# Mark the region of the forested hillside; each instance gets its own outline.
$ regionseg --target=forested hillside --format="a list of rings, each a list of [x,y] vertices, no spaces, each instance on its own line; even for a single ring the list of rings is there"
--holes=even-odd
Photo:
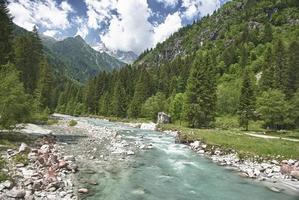
[[[249,122],[257,120],[262,121],[265,127],[276,129],[287,128],[293,128],[299,125],[299,92],[296,93],[299,83],[299,69],[298,64],[299,46],[298,42],[299,34],[299,3],[295,0],[283,0],[247,1],[235,0],[226,4],[211,16],[207,16],[191,25],[181,29],[162,44],[158,44],[156,48],[143,53],[133,65],[111,73],[101,73],[86,84],[82,94],[74,96],[65,93],[61,95],[71,100],[67,102],[60,102],[57,111],[73,114],[87,113],[107,116],[128,117],[136,118],[143,117],[154,119],[158,111],[164,111],[170,113],[174,121],[186,121],[192,127],[215,127],[215,117],[228,116],[239,116],[239,125],[247,129]],[[82,104],[83,110],[66,109],[67,107],[74,108],[77,103]],[[79,95],[82,99],[77,102]]]
[[[55,49],[56,55],[43,52],[41,41],[36,30],[28,35],[15,37],[12,33],[12,24],[4,4],[1,4],[1,27],[5,27],[1,33],[1,60],[3,81],[1,85],[6,92],[1,93],[2,107],[1,120],[16,118],[20,121],[26,121],[22,113],[27,116],[33,111],[37,113],[61,112],[75,115],[92,114],[108,116],[155,119],[158,112],[163,111],[170,113],[174,122],[179,121],[187,122],[189,127],[214,127],[217,122],[215,118],[223,117],[228,120],[232,117],[238,117],[239,125],[247,129],[250,122],[259,120],[266,128],[279,129],[295,128],[299,126],[299,94],[297,90],[299,85],[299,65],[298,61],[299,49],[299,3],[295,0],[247,1],[235,0],[226,4],[211,16],[207,16],[191,25],[180,30],[163,43],[158,45],[155,49],[145,51],[134,64],[111,72],[103,72],[91,79],[83,87],[69,80],[63,75],[58,75],[59,69],[65,64],[75,63],[77,72],[88,76],[93,74],[83,70],[89,55],[82,54],[80,49],[85,48],[89,49],[81,38],[69,38],[61,42],[52,42],[47,39],[48,48]],[[5,110],[10,108],[5,106],[10,95],[14,96],[10,101],[16,104],[14,113]],[[67,56],[55,60],[62,52]],[[13,84],[12,89],[5,89],[8,84]]]
[[[9,14],[8,15],[8,10],[4,1],[0,1],[0,73],[1,78],[0,87],[0,128],[13,128],[15,124],[30,121],[39,122],[47,120],[48,115],[55,110],[60,92],[64,90],[69,85],[75,85],[79,87],[78,83],[74,83],[71,79],[55,70],[56,68],[64,66],[56,66],[55,63],[49,63],[47,57],[44,53],[42,42],[35,27],[33,32],[28,32],[23,29],[19,29],[17,34],[14,33],[15,27]]]
[[[96,51],[92,48],[79,36],[73,37],[75,38],[70,37],[60,41],[55,40],[54,38],[42,35],[39,35],[43,46],[43,50],[46,57],[49,63],[54,67],[55,67],[55,71],[68,77],[79,82],[83,83],[87,80],[93,77],[100,72],[103,71],[111,72],[115,69],[118,69],[126,65],[122,62],[104,52],[101,53]],[[16,37],[25,36],[31,33],[28,31],[14,24],[14,34]]]

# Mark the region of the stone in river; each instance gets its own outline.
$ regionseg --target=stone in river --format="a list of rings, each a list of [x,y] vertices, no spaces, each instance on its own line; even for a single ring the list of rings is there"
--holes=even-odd
[[[134,155],[135,153],[133,151],[129,151],[128,150],[127,155]]]
[[[299,180],[299,171],[291,171],[291,173],[290,173],[292,177],[293,177]]]
[[[75,157],[73,156],[64,156],[64,160],[67,161],[75,161]]]
[[[11,181],[7,180],[4,182],[3,181],[3,186],[6,188],[10,189],[13,185],[13,183]]]
[[[203,150],[199,150],[198,153],[200,154],[204,154],[206,152]]]
[[[25,198],[23,197],[27,194],[26,193],[24,190],[13,188],[15,189],[11,190],[5,194],[9,197],[16,198],[21,198],[19,199]]]
[[[86,188],[81,188],[77,190],[79,191],[77,192],[84,194],[88,193],[88,189]]]
[[[20,147],[19,148],[19,153],[22,152],[26,151],[26,150],[28,147],[29,146],[25,143],[21,143]]]
[[[267,188],[274,192],[277,192],[278,193],[282,191],[282,189],[274,187],[274,186],[270,187]]]

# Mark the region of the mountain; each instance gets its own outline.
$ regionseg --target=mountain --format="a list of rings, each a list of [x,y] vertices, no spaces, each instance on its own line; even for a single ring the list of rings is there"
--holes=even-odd
[[[73,78],[77,79],[81,82],[83,82],[94,76],[101,71],[111,71],[115,69],[119,69],[126,64],[122,62],[104,52],[102,53],[96,51],[92,48],[83,40],[81,36],[77,36],[75,37],[70,37],[65,39],[61,41],[56,41],[50,40],[46,37],[41,37],[44,45],[50,52],[48,52],[53,58],[57,58],[63,62],[67,66],[67,72],[71,74]]]
[[[295,27],[299,25],[298,7],[299,1],[297,0],[280,1],[276,0],[268,0],[262,1],[254,0],[250,1],[242,0],[235,0],[227,2],[219,10],[214,12],[213,15],[204,17],[191,25],[184,27],[170,37],[164,42],[159,44],[153,49],[147,50],[139,56],[139,58],[135,61],[135,65],[139,65],[143,64],[148,65],[157,65],[174,60],[178,56],[183,56],[190,55],[197,51],[197,50],[211,48],[211,46],[221,48],[221,52],[234,44],[238,45],[244,29],[244,27],[247,27],[251,38],[257,36],[255,41],[250,41],[257,47],[258,43],[262,43],[261,39],[263,36],[266,25],[271,23],[273,30],[284,37],[288,38],[289,31],[295,30]]]
[[[138,57],[133,51],[127,51],[115,50],[111,50],[106,47],[104,43],[100,43],[92,47],[93,48],[97,51],[104,53],[104,52],[114,57],[123,62],[128,64],[132,64]]]
[[[44,52],[49,62],[56,72],[83,83],[87,80],[95,76],[102,71],[107,71],[109,72],[115,69],[119,69],[126,65],[125,63],[120,61],[114,57],[109,55],[105,52],[99,52],[90,47],[80,36],[72,37],[67,38],[61,41],[59,41],[51,37],[40,34],[40,38],[42,41],[44,48]],[[30,33],[30,32],[14,24],[14,36],[23,36]]]

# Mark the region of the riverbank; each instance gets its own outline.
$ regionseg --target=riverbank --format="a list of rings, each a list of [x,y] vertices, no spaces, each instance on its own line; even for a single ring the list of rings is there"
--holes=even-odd
[[[177,142],[187,144],[195,152],[201,156],[204,156],[221,166],[230,167],[237,171],[240,176],[255,179],[263,182],[271,191],[278,192],[286,191],[295,195],[299,195],[299,145],[296,141],[274,140],[269,139],[252,137],[238,132],[218,130],[206,130],[192,129],[171,125],[160,125],[159,129],[167,133],[172,132],[177,133],[176,140]]]
[[[77,197],[73,182],[74,176],[73,176],[77,171],[77,167],[72,156],[63,155],[63,152],[58,150],[60,145],[57,145],[55,136],[51,135],[50,131],[35,125],[28,125],[20,131],[22,133],[6,133],[9,138],[16,137],[30,138],[30,142],[27,140],[11,140],[9,148],[3,148],[1,152],[1,171],[5,174],[0,185],[0,199],[10,200],[11,199],[24,199],[29,200],[50,199],[57,200],[61,199],[70,200],[76,200]],[[32,130],[29,135],[29,130]]]

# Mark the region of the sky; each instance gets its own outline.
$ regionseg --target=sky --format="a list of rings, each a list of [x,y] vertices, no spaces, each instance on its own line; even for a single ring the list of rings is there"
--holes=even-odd
[[[97,46],[102,43],[111,50],[132,51],[139,54],[146,49],[154,47],[157,43],[162,42],[182,27],[206,15],[211,14],[228,0],[9,0],[8,7],[13,18],[14,23],[30,31],[36,25],[40,33],[53,37],[59,40],[69,37],[80,35],[88,43],[92,46]]]

